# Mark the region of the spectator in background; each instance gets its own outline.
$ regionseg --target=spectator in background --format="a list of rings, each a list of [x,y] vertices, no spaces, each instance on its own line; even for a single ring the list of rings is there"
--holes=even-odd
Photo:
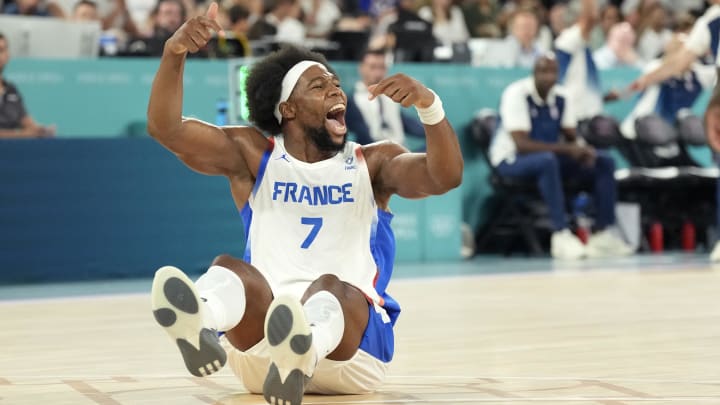
[[[332,0],[300,0],[300,6],[304,15],[304,23],[307,30],[307,36],[315,38],[328,38],[334,26],[341,16],[340,10],[336,3]]]
[[[425,20],[419,17],[414,8],[414,0],[398,0],[395,19],[388,27],[388,47],[393,49],[394,62],[421,62],[432,61],[434,57],[434,51],[436,44],[432,24]]]
[[[13,84],[5,80],[3,73],[5,68],[9,62],[10,57],[7,40],[4,35],[0,32],[0,138],[25,138],[48,137],[55,135],[55,127],[40,125],[34,121],[25,108],[21,94]]]
[[[591,32],[589,41],[591,49],[597,50],[605,44],[611,28],[624,20],[620,10],[615,4],[608,4],[601,8],[599,25],[598,23]]]
[[[499,38],[503,35],[496,21],[499,15],[500,10],[496,0],[466,0],[462,6],[462,10],[469,35],[474,38]]]
[[[245,7],[235,3],[227,12],[227,16],[228,20],[227,25],[229,29],[225,36],[217,36],[210,39],[207,46],[207,56],[210,58],[225,58],[248,57],[252,55],[252,49],[247,36],[250,27],[249,23],[250,11]]]
[[[187,10],[185,4],[180,0],[158,0],[156,5],[151,14],[152,25],[149,32],[145,33],[142,37],[133,38],[128,42],[127,49],[127,53],[145,56],[161,56],[163,52],[165,42],[185,21],[187,17]]]
[[[595,0],[581,0],[580,13],[576,23],[561,33],[554,43],[559,70],[558,83],[563,85],[570,100],[573,100],[577,121],[588,120],[603,113],[603,95],[597,68],[592,57],[588,42],[590,34],[596,24],[597,18],[597,9]]]
[[[635,45],[636,35],[631,25],[626,22],[621,22],[611,28],[605,45],[600,48],[593,53],[593,59],[598,69],[606,69],[624,67],[641,67],[642,62],[635,49]]]
[[[14,0],[16,1],[4,5],[2,9],[2,14],[43,17],[52,17],[65,18],[65,14],[60,6],[56,3],[52,1],[40,0]]]
[[[265,5],[267,11],[264,16],[253,24],[248,33],[248,38],[252,40],[267,39],[271,38],[277,42],[302,43],[306,36],[306,31],[304,25],[299,21],[300,8],[297,0],[266,0]]]
[[[94,1],[90,0],[80,0],[74,5],[72,14],[71,19],[77,21],[99,21],[99,17],[98,12],[97,5]]]
[[[184,3],[179,0],[159,0],[153,13],[153,30],[150,36],[163,42],[169,38],[185,21],[187,17],[187,11]]]
[[[567,4],[562,2],[558,2],[551,7],[548,12],[548,26],[553,40],[559,36],[562,31],[569,27],[569,21],[568,8]],[[547,47],[549,49],[553,47],[551,45]]]
[[[696,21],[683,47],[664,59],[662,63],[651,71],[645,73],[631,84],[630,90],[642,91],[655,84],[686,71],[695,62],[707,53],[711,54],[716,66],[720,68],[720,51],[717,39],[719,34],[717,25],[720,20],[720,0],[710,0],[711,7]],[[715,151],[717,161],[720,150],[720,89],[717,83],[705,113],[705,126],[710,147]],[[710,255],[711,261],[720,261],[720,241],[717,241]],[[720,229],[720,198],[717,198],[718,216],[718,226]],[[720,179],[717,184],[717,195],[720,197]]]
[[[405,143],[405,134],[415,137],[424,138],[424,127],[417,118],[402,112],[400,105],[385,95],[381,95],[369,101],[368,87],[379,82],[386,76],[388,71],[385,50],[368,50],[364,54],[358,69],[361,80],[355,83],[354,92],[348,96],[348,102],[346,116],[346,124],[349,131],[355,134],[357,142],[363,145],[378,141],[387,140],[401,144]]]
[[[558,65],[553,55],[549,54],[539,58],[534,67],[533,76],[514,82],[506,88],[501,97],[498,129],[490,148],[490,160],[501,176],[516,178],[528,178],[536,181],[543,199],[547,205],[555,231],[551,239],[551,253],[553,257],[563,259],[578,259],[588,256],[595,257],[632,254],[632,249],[605,229],[615,223],[616,184],[614,176],[615,167],[613,158],[588,147],[578,144],[575,131],[576,123],[573,107],[577,100],[571,98],[556,84],[558,76]],[[590,237],[586,247],[569,229],[566,217],[563,181],[568,179],[588,181],[594,183],[594,198],[597,214],[595,225],[596,233]]]
[[[520,9],[514,13],[509,22],[509,27],[510,33],[506,40],[508,53],[512,55],[509,59],[513,61],[511,66],[527,68],[532,68],[535,62],[542,52],[537,43],[537,38],[539,27],[538,17],[529,9]]]
[[[631,112],[623,122],[621,127],[623,136],[630,139],[636,139],[635,123],[637,119],[653,114],[664,120],[668,124],[674,128],[680,111],[692,108],[695,103],[704,90],[712,88],[716,78],[715,67],[695,62],[679,74],[646,88],[636,102]],[[677,33],[671,38],[665,49],[665,55],[671,55],[681,49],[687,36],[682,33]],[[662,64],[662,59],[656,59],[647,64],[645,72],[652,71]]]
[[[422,7],[418,11],[418,16],[432,24],[434,37],[440,44],[449,45],[466,42],[470,37],[462,11],[459,6],[453,5],[452,0],[431,0],[431,5]]]
[[[640,57],[643,61],[647,61],[655,59],[662,53],[665,47],[672,37],[672,32],[668,27],[668,17],[665,9],[659,2],[646,7],[646,15],[641,16],[638,32],[637,50]]]

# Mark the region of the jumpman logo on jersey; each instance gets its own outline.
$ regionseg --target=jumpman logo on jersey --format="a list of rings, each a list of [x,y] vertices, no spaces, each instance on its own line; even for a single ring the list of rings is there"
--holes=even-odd
[[[274,159],[277,160],[282,159],[288,162],[288,163],[290,162],[288,158],[287,159],[287,155],[288,154],[284,153],[282,155]]]

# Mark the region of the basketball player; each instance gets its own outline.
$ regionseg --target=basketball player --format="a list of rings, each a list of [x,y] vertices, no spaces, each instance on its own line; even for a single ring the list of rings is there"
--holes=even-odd
[[[641,76],[630,85],[629,89],[635,91],[643,91],[650,86],[687,71],[697,59],[709,53],[715,61],[716,66],[720,72],[720,0],[709,0],[711,5],[701,17],[695,23],[683,47],[673,53],[657,68]],[[716,81],[715,89],[706,109],[705,114],[705,126],[709,145],[715,152],[715,160],[719,161],[718,154],[720,150],[720,89]],[[717,202],[716,208],[717,214],[717,225],[720,230],[720,178],[716,186]],[[720,241],[717,241],[710,255],[711,261],[720,261]]]
[[[185,55],[200,50],[220,27],[216,21],[217,5],[212,3],[206,15],[188,20],[167,42],[153,85],[148,108],[148,132],[192,169],[210,175],[224,175],[229,179],[231,193],[244,221],[247,243],[243,259],[220,255],[195,283],[175,267],[163,267],[156,272],[151,292],[154,317],[176,343],[191,374],[204,377],[218,371],[227,362],[251,393],[262,393],[269,403],[300,404],[304,393],[347,394],[372,392],[381,384],[393,353],[393,325],[401,308],[386,292],[393,265],[394,249],[389,202],[393,193],[409,199],[444,193],[460,184],[463,164],[457,137],[446,118],[438,95],[404,73],[391,76],[371,87],[369,98],[384,94],[404,106],[415,106],[426,130],[427,153],[410,153],[397,143],[385,142],[362,146],[346,141],[345,109],[348,101],[335,74],[321,55],[298,48],[287,47],[254,63],[246,85],[250,119],[257,127],[219,127],[181,116]],[[221,345],[215,332],[224,332],[228,345]]]

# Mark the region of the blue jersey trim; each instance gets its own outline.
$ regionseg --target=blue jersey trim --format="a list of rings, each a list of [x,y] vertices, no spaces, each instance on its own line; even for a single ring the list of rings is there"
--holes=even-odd
[[[382,306],[385,310],[389,318],[388,323],[383,320],[381,314],[377,313],[373,305],[369,305],[369,314],[368,323],[359,348],[376,358],[384,362],[391,362],[394,352],[394,340],[393,327],[401,310],[399,305],[386,291],[392,275],[396,250],[394,234],[390,225],[394,215],[378,208],[377,212],[378,221],[373,224],[370,240],[370,248],[377,267],[377,273],[374,286],[383,301]]]
[[[708,27],[710,31],[711,38],[710,45],[710,51],[716,61],[717,60],[718,54],[718,46],[720,42],[720,18],[716,18],[708,23]]]
[[[270,137],[269,140],[269,144],[266,150],[263,155],[258,169],[258,173],[256,179],[252,192],[253,196],[256,194],[258,189],[262,182],[266,169],[268,162],[274,148],[275,143],[274,142],[274,138]]]
[[[572,59],[572,55],[570,53],[557,49],[556,48],[555,54],[559,69],[557,83],[563,84],[565,79],[568,68]]]

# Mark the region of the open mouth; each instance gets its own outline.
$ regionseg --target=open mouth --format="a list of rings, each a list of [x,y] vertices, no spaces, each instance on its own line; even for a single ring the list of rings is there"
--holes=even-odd
[[[345,119],[345,115],[346,109],[345,105],[340,103],[331,107],[326,116],[326,126],[328,130],[332,133],[336,135],[344,135],[347,131]]]

